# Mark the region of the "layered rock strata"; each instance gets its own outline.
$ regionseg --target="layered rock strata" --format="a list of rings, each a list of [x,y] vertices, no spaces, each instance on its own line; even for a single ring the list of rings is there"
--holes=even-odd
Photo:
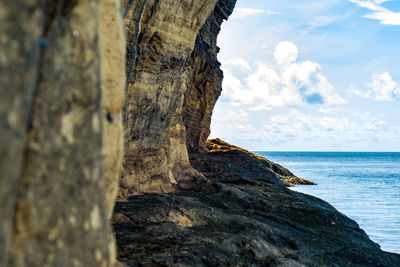
[[[130,266],[146,265],[221,266],[251,265],[280,266],[394,266],[400,262],[399,256],[381,251],[355,223],[322,200],[288,190],[286,186],[290,186],[296,183],[313,184],[308,181],[297,177],[288,170],[254,154],[219,140],[207,141],[213,107],[221,92],[222,73],[217,58],[216,38],[222,22],[232,11],[235,1],[220,0],[197,36],[194,51],[190,54],[179,51],[184,57],[176,57],[172,60],[176,43],[164,36],[154,25],[158,25],[156,13],[161,11],[157,1],[148,6],[145,1],[136,1],[137,7],[132,11],[127,8],[125,21],[128,31],[127,89],[129,102],[125,111],[125,156],[122,182],[124,201],[117,203],[113,219],[114,229],[117,235],[118,259]],[[203,177],[203,181],[181,191],[183,184],[192,182],[190,177]],[[176,13],[169,15],[168,20],[181,12],[179,8]],[[146,115],[135,120],[134,116],[139,113]],[[167,194],[137,194],[162,192]],[[188,30],[184,27],[180,31],[184,34]]]
[[[223,20],[232,12],[236,0],[124,0],[121,13],[120,0],[40,0],[0,1],[0,170],[0,266],[113,266],[115,262],[115,247],[109,222],[114,205],[122,161],[121,197],[126,201],[117,203],[113,219],[119,249],[118,258],[129,265],[209,265],[346,266],[400,266],[399,256],[381,251],[354,222],[321,200],[288,190],[285,185],[308,182],[297,177],[283,167],[219,140],[206,142],[213,107],[221,91],[222,74],[217,59],[216,38]],[[168,194],[134,195],[151,192]],[[124,105],[124,117],[120,112]]]
[[[188,89],[185,96],[183,111],[183,119],[186,130],[186,142],[189,153],[196,152],[207,152],[206,141],[210,133],[211,118],[214,107],[222,91],[222,84],[223,74],[220,68],[220,63],[217,58],[219,50],[217,46],[217,38],[220,31],[223,21],[228,19],[234,8],[236,0],[219,0],[216,7],[200,31],[196,39],[195,48],[191,56],[191,62],[190,67],[191,73],[188,85]]]
[[[24,0],[20,1],[1,1],[0,6],[0,108],[1,125],[0,154],[0,266],[110,266],[114,263],[115,249],[108,218],[114,202],[121,157],[121,127],[119,122],[124,98],[125,71],[123,66],[125,46],[119,0],[35,1]]]
[[[143,1],[126,1],[125,22],[127,33],[127,78],[127,104],[125,108],[124,124],[125,132],[125,152],[121,186],[121,195],[126,196],[131,194],[169,192],[174,191],[177,185],[204,178],[204,177],[190,166],[186,144],[186,132],[182,117],[184,110],[184,97],[193,87],[193,76],[198,72],[199,62],[191,57],[198,32],[216,6],[217,0],[193,1],[186,0],[182,1],[169,0],[159,1]],[[207,32],[214,40],[218,32]],[[207,55],[207,49],[203,48],[203,53]]]

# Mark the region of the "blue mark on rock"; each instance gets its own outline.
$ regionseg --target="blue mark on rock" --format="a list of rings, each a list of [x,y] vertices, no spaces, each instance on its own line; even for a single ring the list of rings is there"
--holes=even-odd
[[[48,40],[43,38],[42,37],[39,41],[39,44],[41,48],[44,48],[48,46]]]

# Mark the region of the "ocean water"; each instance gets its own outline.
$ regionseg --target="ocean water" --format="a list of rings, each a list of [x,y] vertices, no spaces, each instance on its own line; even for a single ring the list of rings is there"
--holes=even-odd
[[[297,176],[308,179],[319,184],[315,186],[296,186],[291,189],[316,196],[328,202],[341,212],[356,221],[375,243],[380,244],[383,250],[393,252],[400,253],[400,153],[362,152],[254,152],[289,169]]]

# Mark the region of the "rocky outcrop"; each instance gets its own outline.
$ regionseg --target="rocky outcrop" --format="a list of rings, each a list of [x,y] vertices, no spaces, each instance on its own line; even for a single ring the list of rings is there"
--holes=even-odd
[[[308,184],[313,183],[297,177],[287,169],[252,153],[218,140],[207,141],[213,108],[221,92],[222,73],[216,56],[218,51],[216,40],[222,22],[232,11],[235,1],[220,0],[200,30],[192,52],[194,40],[193,28],[180,18],[183,11],[198,20],[200,16],[191,13],[193,6],[183,5],[187,10],[169,3],[173,13],[163,14],[166,8],[161,5],[162,1],[149,2],[145,1],[128,2],[125,21],[128,31],[127,89],[128,101],[125,112],[125,148],[124,169],[122,175],[122,202],[117,202],[112,221],[117,238],[118,259],[130,266],[152,265],[173,266],[177,265],[190,266],[247,266],[251,265],[272,266],[397,266],[400,262],[400,256],[381,251],[354,222],[320,199],[291,191],[286,187],[297,183]],[[173,20],[179,29],[162,23]]]
[[[114,263],[115,249],[110,226],[108,220],[114,200],[116,179],[121,156],[120,141],[118,119],[121,115],[124,87],[124,43],[119,6],[119,0],[35,1],[24,0],[0,2],[0,90],[2,95],[0,105],[1,128],[0,151],[0,266],[110,266]],[[111,123],[110,118],[114,118],[115,126],[107,127]]]
[[[297,177],[292,172],[278,164],[270,161],[265,158],[243,149],[229,144],[219,139],[214,139],[206,141],[207,150],[212,153],[191,153],[190,158],[192,166],[200,171],[207,177],[219,176],[220,181],[227,183],[230,181],[235,182],[238,178],[238,174],[243,180],[254,181],[260,179],[265,176],[268,177],[275,177],[289,187],[297,184],[308,185],[314,185],[316,184],[308,180]],[[214,166],[217,161],[218,167]],[[214,173],[218,169],[218,174]]]
[[[125,21],[127,32],[128,54],[127,67],[127,102],[124,119],[125,143],[124,169],[122,175],[122,196],[150,192],[156,193],[174,191],[177,185],[204,178],[190,166],[186,144],[186,132],[182,117],[184,102],[184,97],[193,86],[193,75],[198,62],[192,61],[191,55],[194,47],[197,34],[215,7],[217,0],[194,1],[185,0],[181,1],[168,0],[160,1],[126,1]]]
[[[206,141],[210,134],[211,117],[215,105],[222,91],[222,82],[223,76],[217,56],[219,49],[217,46],[217,37],[220,31],[223,21],[228,19],[234,8],[236,0],[219,0],[213,12],[200,31],[196,39],[195,49],[192,54],[190,68],[191,74],[188,83],[188,89],[185,95],[183,114],[183,119],[186,130],[186,142],[189,153],[198,152],[207,152]]]
[[[118,245],[118,259],[130,265],[233,265],[322,266],[400,266],[399,256],[381,251],[354,222],[321,200],[288,190],[286,185],[310,182],[299,178],[283,167],[220,140],[206,142],[213,108],[221,91],[222,74],[217,59],[216,38],[222,22],[233,10],[235,0],[124,0],[121,8],[121,0],[73,0],[41,1],[22,0],[0,2],[0,175],[0,266],[113,266],[115,262],[115,244],[109,222],[118,188],[118,179],[121,175],[121,199],[112,218]]]
[[[289,190],[281,180],[282,174],[276,173],[267,167],[269,162],[246,151],[232,147],[228,150],[226,143],[216,140],[209,143],[210,153],[191,154],[191,161],[194,167],[207,177],[208,183],[194,189],[171,194],[132,196],[126,202],[117,202],[113,220],[118,246],[118,259],[130,266],[150,265],[155,266],[336,266],[384,266],[391,267],[400,265],[400,255],[384,252],[358,227],[357,223],[336,210],[329,204],[317,198]],[[282,168],[283,174],[288,172]]]

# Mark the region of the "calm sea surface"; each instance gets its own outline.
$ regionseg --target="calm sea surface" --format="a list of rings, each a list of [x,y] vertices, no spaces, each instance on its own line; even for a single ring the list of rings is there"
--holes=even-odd
[[[297,186],[292,189],[294,190],[316,196],[327,201],[340,211],[356,221],[366,232],[372,240],[380,244],[383,250],[400,253],[400,153],[360,152],[254,152],[289,169],[296,175],[316,182],[318,186]]]

